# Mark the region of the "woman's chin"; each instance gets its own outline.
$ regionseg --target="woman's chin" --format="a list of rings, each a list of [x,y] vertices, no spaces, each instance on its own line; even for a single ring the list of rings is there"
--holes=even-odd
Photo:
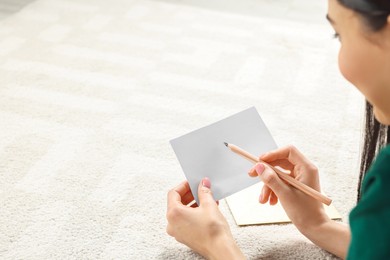
[[[377,121],[384,125],[390,125],[390,113],[385,113],[381,110],[374,106],[373,108],[373,112],[375,117]]]

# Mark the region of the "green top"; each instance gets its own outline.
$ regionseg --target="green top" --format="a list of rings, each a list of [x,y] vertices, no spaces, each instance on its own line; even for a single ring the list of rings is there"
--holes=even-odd
[[[351,212],[349,217],[351,230],[351,242],[348,253],[347,259],[357,259],[361,260],[370,259],[390,259],[390,146],[386,146],[379,154],[374,163],[365,176],[362,187],[361,199],[357,205]]]

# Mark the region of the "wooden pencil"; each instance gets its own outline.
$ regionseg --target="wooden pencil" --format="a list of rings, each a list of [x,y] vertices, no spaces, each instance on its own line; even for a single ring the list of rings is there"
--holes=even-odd
[[[255,164],[259,163],[263,163],[263,164],[268,166],[269,167],[277,173],[279,177],[294,187],[315,199],[329,206],[332,202],[332,200],[328,197],[324,195],[316,190],[306,185],[287,174],[285,173],[281,170],[263,161],[259,160],[259,158],[251,154],[239,147],[233,144],[231,144],[224,142],[225,146],[227,146],[230,150],[246,159]]]

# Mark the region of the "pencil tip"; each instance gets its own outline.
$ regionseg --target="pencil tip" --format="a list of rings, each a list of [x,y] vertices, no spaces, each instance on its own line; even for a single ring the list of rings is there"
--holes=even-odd
[[[225,146],[228,147],[228,143],[224,142]]]

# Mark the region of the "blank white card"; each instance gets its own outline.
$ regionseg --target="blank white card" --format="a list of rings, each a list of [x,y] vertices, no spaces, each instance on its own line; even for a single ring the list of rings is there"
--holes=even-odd
[[[229,150],[224,144],[225,142],[237,145],[252,154],[256,156],[277,148],[277,146],[274,140],[254,106],[241,112],[219,121],[169,141],[178,159],[196,200],[199,204],[197,191],[200,182],[204,177],[208,177],[211,181],[212,186],[211,188],[215,199],[219,200],[259,182],[259,178],[252,178],[247,175],[253,164]]]

